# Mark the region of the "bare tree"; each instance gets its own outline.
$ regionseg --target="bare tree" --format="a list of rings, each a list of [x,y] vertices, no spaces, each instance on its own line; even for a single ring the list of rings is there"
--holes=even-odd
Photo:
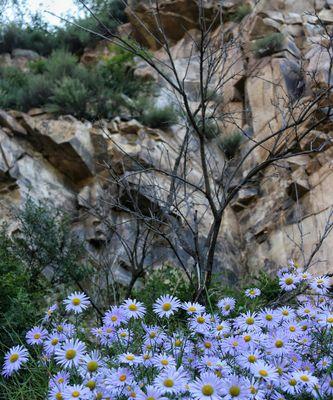
[[[289,89],[281,82],[269,81],[276,93],[274,104],[277,116],[275,124],[269,124],[261,132],[259,138],[253,138],[249,130],[243,128],[242,120],[251,118],[251,110],[247,106],[241,114],[228,109],[228,99],[226,95],[231,86],[241,88],[247,75],[264,80],[252,49],[246,50],[242,33],[235,35],[233,31],[224,29],[224,7],[218,2],[208,10],[203,0],[197,0],[198,14],[197,32],[184,30],[184,37],[191,43],[186,67],[180,71],[174,56],[172,44],[167,35],[161,14],[160,1],[151,1],[151,17],[154,22],[153,27],[147,26],[131,8],[127,6],[127,12],[151,37],[160,49],[158,58],[137,42],[112,32],[99,21],[106,33],[97,35],[130,52],[145,62],[164,83],[164,90],[168,90],[173,102],[179,111],[180,121],[177,130],[178,140],[177,149],[168,143],[161,144],[159,161],[153,152],[147,151],[145,162],[133,156],[110,136],[109,138],[122,154],[124,159],[131,160],[134,166],[131,171],[118,171],[109,163],[110,176],[108,180],[115,190],[107,201],[111,207],[126,212],[134,223],[137,234],[130,250],[125,239],[123,245],[130,261],[133,278],[131,287],[144,272],[145,255],[156,239],[161,239],[192,284],[195,299],[202,298],[211,284],[213,271],[216,264],[222,224],[229,206],[244,188],[254,183],[270,165],[279,168],[288,159],[300,155],[322,152],[330,141],[329,136],[319,142],[312,132],[325,125],[332,117],[331,97],[332,89],[331,74],[333,63],[332,45],[333,33],[325,27],[321,49],[330,62],[325,85],[319,84],[317,71],[307,72],[301,59],[297,66],[295,84]],[[242,152],[232,159],[227,159],[219,145],[227,125],[243,135]],[[198,78],[195,94],[188,84],[187,79],[190,69],[196,69]],[[238,67],[243,58],[251,60],[254,69]],[[142,251],[139,257],[136,251],[140,246]],[[305,86],[312,87],[312,91],[305,91]]]

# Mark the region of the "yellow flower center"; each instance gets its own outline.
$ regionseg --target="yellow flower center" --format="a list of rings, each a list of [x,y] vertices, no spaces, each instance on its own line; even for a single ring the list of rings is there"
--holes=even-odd
[[[124,382],[126,380],[126,376],[127,375],[123,374],[119,376],[119,380],[122,382]]]
[[[95,389],[96,385],[96,382],[92,380],[89,380],[86,385],[86,387],[87,387],[91,390]]]
[[[195,306],[191,306],[187,309],[189,310],[187,311],[194,312],[197,310]]]
[[[209,342],[205,342],[204,345],[205,348],[210,349],[212,346],[213,345]]]
[[[225,310],[228,311],[230,310],[231,306],[228,304],[227,303],[224,307]]]
[[[246,319],[246,324],[251,325],[255,324],[254,323],[254,318],[250,317]]]
[[[58,338],[54,338],[53,340],[52,338],[51,344],[54,346],[58,344],[59,342]]]
[[[74,349],[71,349],[67,350],[65,354],[65,358],[68,360],[70,360],[74,359],[76,355],[76,351]]]
[[[90,372],[95,372],[98,368],[99,366],[97,361],[92,360],[87,363],[87,370]]]
[[[61,392],[58,392],[55,397],[56,399],[57,400],[63,400],[63,396],[62,396]]]
[[[277,340],[275,343],[275,347],[278,348],[282,348],[283,346],[283,341],[281,340]]]
[[[172,379],[168,378],[169,379],[165,379],[163,383],[165,387],[166,387],[170,388],[174,386],[174,381]]]
[[[214,393],[214,389],[211,384],[206,384],[202,386],[202,394],[206,396],[210,396]]]
[[[175,346],[178,347],[180,347],[182,345],[182,341],[178,339],[175,341]]]
[[[289,285],[293,284],[294,280],[290,277],[288,278],[286,278],[285,281],[286,284]]]
[[[256,293],[257,292],[253,289],[252,288],[249,292],[250,295],[255,295]]]
[[[292,379],[289,380],[289,384],[292,386],[296,386],[297,385],[297,381],[296,380],[292,378]]]
[[[245,335],[244,337],[244,341],[247,342],[251,341],[251,336],[249,335]]]
[[[331,381],[330,379],[329,386],[333,388],[333,378]]]
[[[236,386],[234,385],[229,388],[229,394],[233,397],[239,396],[239,395],[241,391],[239,386]]]
[[[130,354],[131,355],[127,355],[126,358],[127,360],[132,361],[134,360],[135,356]]]
[[[282,313],[283,316],[288,316],[289,315],[289,311],[287,310],[283,310]]]
[[[116,322],[118,320],[117,316],[113,315],[111,317],[111,321],[114,322]]]
[[[273,317],[271,314],[267,314],[265,317],[265,318],[267,321],[271,321],[273,318]]]
[[[57,327],[57,331],[59,332],[63,332],[63,326],[59,325]]]
[[[120,335],[122,337],[126,337],[127,336],[126,332],[121,332]]]
[[[197,321],[199,324],[203,324],[205,322],[205,318],[201,316],[199,316],[198,318],[197,316]]]
[[[217,328],[216,326],[217,331],[219,331],[223,330],[224,327],[221,325],[217,325]]]
[[[295,332],[296,331],[296,327],[294,326],[290,326],[289,329],[291,332]]]
[[[164,303],[162,307],[163,310],[165,311],[169,311],[172,307],[173,306],[169,303]]]
[[[155,397],[151,396],[149,396],[145,399],[148,400],[155,400]]]
[[[98,394],[97,392],[96,399],[97,400],[102,400],[103,398],[103,393],[99,392]]]
[[[41,334],[37,333],[35,334],[34,335],[34,339],[38,340],[39,339],[41,338]]]
[[[250,390],[251,394],[256,394],[257,392],[256,388],[254,386],[250,386]]]
[[[320,279],[317,280],[317,285],[320,285],[324,283],[324,280]]]
[[[72,300],[72,304],[75,306],[77,306],[81,304],[81,300],[78,298],[73,298]]]
[[[267,377],[268,375],[268,374],[267,370],[262,369],[258,371],[259,375],[263,377]]]
[[[232,344],[233,347],[236,347],[240,344],[236,341],[233,341]]]
[[[78,391],[73,391],[72,393],[72,397],[78,398],[80,396],[80,392]]]
[[[300,381],[301,380],[304,382],[309,382],[309,377],[306,375],[301,375],[300,377]]]
[[[327,320],[328,323],[333,323],[333,317],[328,317]]]
[[[64,378],[59,378],[58,381],[58,383],[62,384],[63,382],[64,384]]]
[[[138,309],[137,305],[133,303],[129,305],[128,308],[130,311],[137,311]]]
[[[165,359],[163,359],[162,361],[161,359],[161,364],[165,366],[169,364],[169,361]]]
[[[257,357],[255,355],[251,355],[248,357],[248,361],[251,363],[253,363],[257,361]]]
[[[10,356],[9,361],[12,363],[16,362],[19,358],[19,354],[18,353],[14,353]]]
[[[155,332],[151,332],[149,336],[149,337],[153,339],[154,338],[156,337],[156,333]]]

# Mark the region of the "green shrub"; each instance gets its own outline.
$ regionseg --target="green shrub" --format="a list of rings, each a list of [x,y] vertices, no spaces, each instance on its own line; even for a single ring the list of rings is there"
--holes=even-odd
[[[272,54],[281,50],[284,40],[284,35],[281,33],[272,33],[264,38],[256,40],[254,44],[253,45],[253,50],[257,58],[258,57],[263,57]]]
[[[79,80],[74,78],[68,77],[64,77],[56,86],[50,99],[50,103],[48,106],[48,110],[60,114],[70,114],[79,117],[83,117],[87,116],[87,105],[90,96],[89,92],[83,83]]]
[[[241,22],[243,18],[247,15],[251,13],[252,9],[250,5],[248,4],[242,4],[244,5],[240,5],[235,12],[235,13],[232,14],[231,19],[232,21],[237,22]]]
[[[196,116],[196,123],[202,134],[203,133],[208,140],[212,139],[218,136],[220,132],[219,127],[215,118],[211,117],[207,117],[205,120],[205,125],[203,130],[203,123],[202,118],[198,116],[197,118]]]
[[[165,128],[177,123],[178,119],[178,114],[173,106],[166,106],[161,108],[152,106],[148,107],[139,118],[140,122],[152,128]]]
[[[16,68],[12,67],[0,67],[0,108],[14,108],[20,110],[22,109],[22,97],[26,88],[28,84],[28,78],[27,74]]]
[[[226,157],[230,159],[234,157],[238,150],[243,138],[242,132],[236,131],[229,135],[224,137],[220,137],[219,140],[218,144],[221,149],[225,153]]]

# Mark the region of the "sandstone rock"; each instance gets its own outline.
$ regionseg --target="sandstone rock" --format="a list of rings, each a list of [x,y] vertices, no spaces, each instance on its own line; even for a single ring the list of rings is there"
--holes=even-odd
[[[323,9],[318,13],[318,18],[323,22],[327,24],[332,24],[333,22],[333,10]]]
[[[6,128],[10,129],[13,133],[21,135],[26,135],[27,133],[26,129],[22,126],[10,115],[4,111],[0,109],[0,126],[6,127]]]
[[[24,125],[30,134],[27,137],[34,147],[46,157],[50,163],[72,180],[77,181],[93,175],[95,168],[93,157],[93,147],[89,132],[90,128],[89,124],[84,124],[78,121],[74,118],[71,119],[45,120],[38,121],[26,115],[22,115]]]
[[[284,16],[286,24],[302,24],[302,16],[300,14],[296,13],[288,13],[290,12],[286,13],[285,12]]]
[[[140,129],[143,128],[142,124],[141,124],[137,121],[133,119],[127,122],[122,122],[118,125],[118,129],[122,132],[126,133],[127,134],[137,134]]]
[[[40,55],[36,52],[32,50],[24,49],[14,49],[12,52],[12,57],[15,58],[24,58],[30,61],[33,60],[40,58]]]

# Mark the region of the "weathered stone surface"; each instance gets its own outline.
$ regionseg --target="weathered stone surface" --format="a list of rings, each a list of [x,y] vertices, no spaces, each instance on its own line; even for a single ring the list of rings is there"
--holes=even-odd
[[[27,138],[37,150],[41,152],[49,162],[71,179],[76,181],[93,175],[95,167],[93,157],[93,147],[90,135],[90,124],[85,124],[78,121],[74,118],[68,118],[64,117],[57,120],[37,120],[22,114],[23,123],[29,134]]]
[[[3,110],[0,110],[0,126],[8,128],[11,131],[16,134],[26,135],[28,133],[27,132],[24,127],[23,127],[10,115]]]

